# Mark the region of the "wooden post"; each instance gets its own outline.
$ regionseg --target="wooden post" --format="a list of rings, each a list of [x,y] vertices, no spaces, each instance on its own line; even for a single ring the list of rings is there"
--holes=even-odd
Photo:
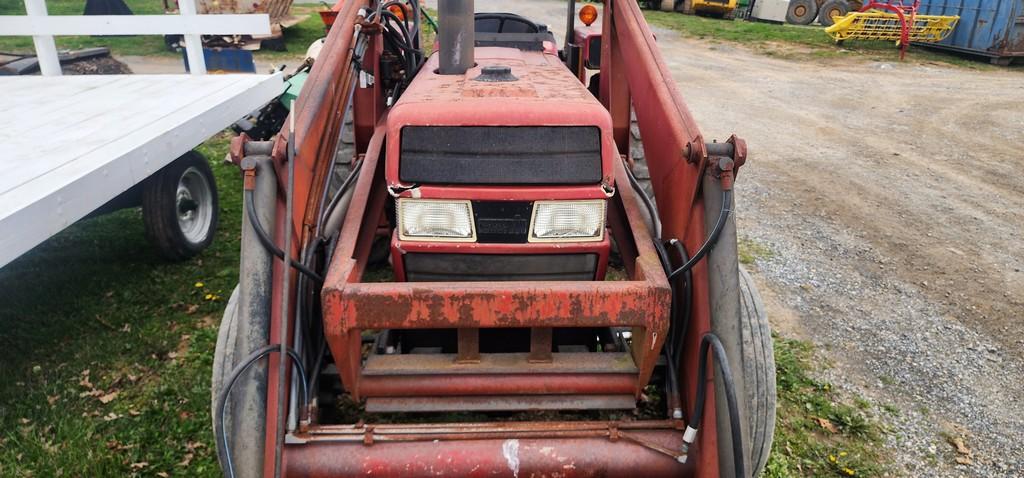
[[[207,73],[202,45],[201,35],[195,34],[184,34],[185,47],[190,73],[194,75],[201,75]],[[192,16],[196,15],[196,11],[195,0],[178,0],[179,14],[183,16]],[[37,2],[43,0],[33,0]]]
[[[36,55],[38,60],[41,73],[45,76],[60,76],[62,72],[56,47],[53,36],[49,35],[33,35],[33,39]],[[45,4],[45,0],[25,0],[26,12],[28,16],[47,16],[47,9]]]

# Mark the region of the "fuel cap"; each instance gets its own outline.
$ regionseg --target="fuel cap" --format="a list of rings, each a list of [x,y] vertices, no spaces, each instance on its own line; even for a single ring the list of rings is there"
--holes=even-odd
[[[510,66],[500,65],[494,65],[490,66],[485,66],[481,69],[481,73],[478,77],[474,78],[475,81],[490,82],[510,82],[519,80],[516,76],[512,75]]]

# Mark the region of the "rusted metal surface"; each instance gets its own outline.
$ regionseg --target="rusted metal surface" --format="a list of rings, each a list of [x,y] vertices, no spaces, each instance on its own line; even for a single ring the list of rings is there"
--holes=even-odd
[[[427,354],[419,356],[413,362],[400,355],[384,355],[376,354],[368,356],[363,371],[363,375],[431,375],[443,368],[445,374],[552,374],[576,372],[599,374],[637,374],[638,370],[630,354],[621,352],[572,352],[553,354],[549,362],[529,362],[527,353],[500,353],[479,355],[475,362],[462,362],[452,354]]]
[[[617,117],[614,109],[632,104],[644,141],[644,151],[657,201],[664,239],[679,238],[689,252],[697,250],[706,237],[703,199],[698,193],[706,156],[704,140],[669,71],[652,34],[636,2],[624,0],[606,0],[602,58],[602,101],[611,109],[617,129],[623,120],[621,112]],[[689,413],[696,396],[696,369],[700,337],[711,329],[707,267],[702,261],[691,270],[693,284],[690,322],[679,367],[684,409]],[[719,476],[714,386],[709,386],[708,400],[697,441],[698,454],[695,458],[701,476]],[[610,69],[614,74],[605,80],[604,69]],[[628,150],[628,144],[619,144],[620,150]]]
[[[368,432],[369,427],[328,430],[307,437],[311,442],[290,448],[286,460],[287,476],[327,477],[345,476],[460,477],[677,477],[692,474],[692,465],[683,465],[666,453],[681,449],[681,436],[672,423],[665,423],[663,428],[634,428],[626,423],[616,424],[605,423],[587,424],[546,422],[503,426],[466,424],[414,427],[398,430],[384,425],[376,425]]]
[[[372,413],[403,412],[462,412],[466,411],[491,412],[533,410],[632,410],[637,405],[633,394],[607,395],[538,395],[480,396],[440,397],[433,396],[423,397],[378,397],[366,399],[366,411]]]
[[[294,203],[293,210],[295,221],[287,226],[283,221],[277,221],[274,228],[275,243],[283,243],[284,234],[290,234],[301,239],[308,228],[301,226],[306,220],[310,200],[320,196],[313,193],[323,187],[324,170],[333,156],[333,149],[326,151],[324,147],[333,148],[340,129],[340,119],[334,110],[343,109],[347,97],[344,93],[351,82],[349,55],[353,29],[358,10],[365,2],[350,1],[339,12],[339,26],[328,35],[322,53],[313,67],[308,78],[309,83],[292,111],[295,116],[296,153]],[[275,261],[273,267],[273,288],[271,300],[270,343],[290,343],[293,337],[280,337],[278,332],[282,319],[294,317],[291,311],[283,318],[279,311],[285,290],[291,292],[294,288],[294,282],[283,288],[279,284],[283,271],[281,261]],[[266,423],[277,423],[278,407],[277,391],[282,382],[288,383],[290,368],[284,378],[278,375],[278,355],[269,356],[267,387],[267,402]],[[263,468],[265,476],[273,476],[277,435],[285,432],[268,425],[265,440]],[[289,179],[284,167],[286,142],[280,134],[275,142],[273,156],[276,167],[279,187],[284,188]],[[279,194],[276,217],[284,217],[283,194]],[[286,251],[294,257],[298,255],[302,241],[292,241],[292,251]],[[314,177],[322,178],[318,184]]]
[[[531,329],[531,338],[530,351],[528,361],[532,363],[548,363],[552,362],[552,338],[553,340],[552,328],[548,327],[535,327]]]
[[[458,352],[456,360],[457,363],[467,364],[480,362],[479,338],[479,328],[465,328],[458,328],[457,337]]]
[[[358,388],[352,392],[356,399],[378,396],[434,396],[517,395],[538,394],[542,395],[595,394],[629,394],[635,396],[638,384],[636,375],[599,373],[517,374],[446,375],[442,372],[434,375],[382,376],[362,376],[358,378]]]
[[[629,188],[622,189],[612,201],[621,202],[631,228],[613,234],[630,234],[637,247],[638,257],[629,259],[636,264],[632,280],[609,282],[513,282],[492,283],[472,282],[448,283],[360,283],[368,245],[359,250],[369,228],[364,226],[380,217],[384,194],[378,175],[365,174],[360,177],[334,260],[328,272],[322,295],[326,336],[346,389],[356,397],[402,394],[395,387],[397,376],[382,380],[363,376],[360,342],[361,329],[490,327],[591,327],[622,326],[635,328],[633,354],[639,372],[631,378],[634,395],[648,382],[667,332],[670,292],[646,229],[639,222],[639,207]],[[445,386],[466,395],[493,394],[544,393],[548,384],[541,382],[541,388],[524,384],[517,390],[496,379],[456,382],[452,376],[418,383],[420,394],[441,395]],[[619,160],[612,165],[618,181],[626,185],[625,171]],[[601,385],[587,384],[570,393],[608,393],[588,388]],[[570,373],[552,379],[551,384],[570,384]],[[379,169],[379,162],[368,155],[364,168]]]

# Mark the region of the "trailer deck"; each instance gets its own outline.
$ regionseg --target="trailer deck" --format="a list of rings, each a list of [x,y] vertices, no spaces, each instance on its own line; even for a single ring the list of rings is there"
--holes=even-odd
[[[6,150],[0,158],[0,268],[122,193],[226,127],[279,95],[284,87],[281,74],[268,75],[109,75],[54,77],[0,77],[0,87],[5,99],[0,105],[0,142]]]

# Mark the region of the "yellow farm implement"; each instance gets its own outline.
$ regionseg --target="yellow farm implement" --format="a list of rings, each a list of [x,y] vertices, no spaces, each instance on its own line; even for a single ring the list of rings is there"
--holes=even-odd
[[[824,31],[838,43],[847,40],[873,40],[894,41],[900,49],[900,58],[903,58],[906,48],[910,42],[938,42],[946,38],[956,26],[960,16],[917,15],[918,2],[916,0],[912,6],[905,6],[901,4],[870,2],[857,12],[852,12],[836,19],[833,25]]]

